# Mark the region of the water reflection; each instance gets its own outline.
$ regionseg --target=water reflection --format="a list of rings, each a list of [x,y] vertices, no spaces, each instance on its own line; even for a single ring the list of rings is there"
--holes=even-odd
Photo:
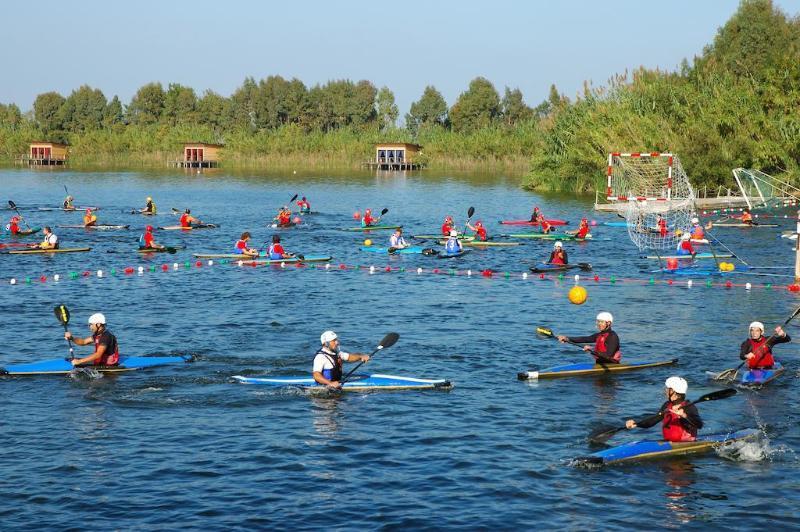
[[[667,488],[665,492],[665,507],[678,524],[686,524],[694,520],[696,516],[689,504],[694,494],[689,489],[696,481],[695,467],[688,460],[668,460],[661,465],[661,470],[664,475],[663,479]]]
[[[332,438],[336,436],[340,429],[340,409],[339,404],[341,399],[340,395],[326,395],[322,397],[318,396],[317,397],[311,396],[309,400],[312,406],[312,421],[314,428],[319,435],[328,438]]]

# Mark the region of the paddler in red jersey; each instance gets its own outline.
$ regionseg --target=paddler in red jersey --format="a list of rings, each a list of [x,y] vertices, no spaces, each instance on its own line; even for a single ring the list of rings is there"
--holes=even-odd
[[[18,235],[20,232],[19,221],[20,223],[20,216],[13,216],[10,220],[9,224],[8,224],[7,228],[12,235]]]
[[[291,220],[291,210],[287,206],[283,206],[279,211],[275,219],[279,227],[287,227],[292,225]]]
[[[72,366],[93,365],[113,366],[118,364],[119,360],[119,350],[116,337],[106,329],[106,319],[104,315],[100,313],[96,313],[89,317],[88,321],[92,336],[85,338],[75,338],[68,330],[64,334],[65,339],[73,341],[76,345],[94,345],[94,352],[89,356],[82,358],[75,358],[71,360]]]
[[[559,241],[555,241],[553,249],[548,260],[548,264],[559,265],[568,265],[568,259],[566,251],[563,248],[563,244]]]
[[[307,200],[305,196],[303,196],[301,200],[296,203],[298,207],[300,213],[309,213],[311,210],[310,204]]]
[[[741,217],[741,222],[748,225],[752,225],[754,224],[753,217],[749,209],[745,208]]]
[[[480,241],[487,241],[488,239],[487,231],[480,220],[476,222],[474,226],[467,222],[467,227],[471,230],[475,232],[475,237]]]
[[[740,359],[745,360],[749,369],[768,369],[773,367],[775,362],[772,352],[772,347],[775,345],[790,342],[791,340],[790,336],[785,332],[781,326],[776,326],[774,334],[768,338],[763,337],[764,325],[760,322],[752,322],[749,327],[750,338],[744,341],[740,348]]]
[[[191,210],[187,208],[181,216],[180,221],[181,227],[186,228],[192,227],[192,225],[197,224],[201,224],[202,222],[196,218],[191,215]]]
[[[538,206],[534,206],[534,208],[530,218],[530,222],[534,224],[537,224],[542,216],[541,212]]]
[[[375,225],[380,222],[380,216],[376,218],[372,216],[372,213],[371,209],[366,209],[362,218],[362,227],[366,227]]]
[[[248,241],[250,240],[251,236],[249,232],[243,232],[241,235],[239,240],[235,243],[234,252],[236,254],[255,256],[257,257],[259,253],[258,249],[248,247]]]
[[[578,230],[574,233],[575,238],[580,239],[584,239],[588,236],[590,229],[589,224],[587,218],[583,217],[581,220]]]
[[[658,413],[662,418],[656,418],[650,423],[638,425],[632,418],[626,422],[626,429],[639,428],[650,428],[662,420],[662,436],[665,441],[674,442],[690,442],[696,440],[698,429],[702,428],[703,424],[695,405],[690,404],[686,399],[686,393],[688,389],[688,383],[682,377],[672,376],[665,381],[665,392],[667,400],[661,407]]]
[[[659,235],[663,238],[668,234],[667,225],[666,221],[661,214],[658,214],[657,223],[657,228]]]
[[[619,338],[615,331],[611,329],[613,321],[613,317],[611,313],[607,312],[601,312],[597,315],[596,324],[599,332],[589,336],[581,337],[569,337],[561,335],[557,336],[558,340],[564,343],[568,342],[583,343],[593,343],[594,345],[584,345],[583,350],[593,355],[598,363],[619,363],[621,360],[621,355]]]
[[[156,243],[154,240],[153,232],[154,228],[150,225],[145,227],[145,232],[141,236],[139,240],[139,250],[160,249],[164,249],[164,246]]]
[[[445,218],[443,223],[441,227],[441,234],[446,237],[449,237],[450,231],[454,229],[454,222],[452,216],[447,215]]]
[[[97,217],[93,213],[91,209],[87,207],[85,214],[83,218],[84,227],[96,226],[97,221]]]
[[[677,248],[677,255],[684,256],[691,256],[693,259],[696,254],[696,250],[693,248],[691,241],[691,235],[688,233],[683,233]]]
[[[551,232],[552,228],[551,224],[542,216],[540,216],[539,221],[540,226],[540,230],[542,234],[548,234]]]

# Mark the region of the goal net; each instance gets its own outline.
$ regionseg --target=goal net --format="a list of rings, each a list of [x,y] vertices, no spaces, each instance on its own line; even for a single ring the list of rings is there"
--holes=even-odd
[[[758,170],[738,168],[733,170],[734,177],[745,201],[750,209],[761,208],[769,209],[782,207],[796,204],[800,196],[800,189],[788,182],[772,176]]]

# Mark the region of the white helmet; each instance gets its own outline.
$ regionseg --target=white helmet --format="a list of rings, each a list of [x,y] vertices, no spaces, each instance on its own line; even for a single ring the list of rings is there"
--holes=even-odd
[[[749,325],[749,329],[753,329],[755,328],[759,329],[763,332],[765,330],[764,326],[762,322],[754,321]]]
[[[683,241],[687,241],[690,240],[691,236],[689,233],[685,233],[681,236],[681,240]]]
[[[322,345],[324,345],[338,338],[337,334],[335,332],[328,330],[330,331],[326,331],[321,335],[320,340]]]
[[[449,235],[451,237],[456,237],[458,234],[457,230],[450,230]]]
[[[554,243],[554,247],[557,248],[562,248],[563,246],[562,242],[561,241],[557,241]]]
[[[607,312],[600,312],[597,316],[596,320],[599,321],[609,322],[613,322],[613,317],[611,313]]]
[[[106,320],[105,316],[101,313],[96,313],[92,315],[91,315],[88,320],[88,324],[92,325],[93,324],[101,324],[105,325],[106,324]]]
[[[699,219],[696,217],[695,217],[691,219],[691,223],[694,224],[699,224]]]
[[[686,394],[688,388],[688,384],[686,380],[680,377],[673,376],[668,378],[665,382],[665,387],[672,389],[675,392],[679,394]]]

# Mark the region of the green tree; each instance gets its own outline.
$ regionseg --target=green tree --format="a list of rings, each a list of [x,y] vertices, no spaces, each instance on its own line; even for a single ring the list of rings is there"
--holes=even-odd
[[[254,131],[257,129],[256,99],[257,99],[258,86],[252,77],[248,77],[244,81],[242,85],[232,94],[228,108],[228,121],[233,127],[245,130]]]
[[[132,99],[127,109],[127,118],[132,124],[141,125],[148,125],[158,123],[160,120],[164,111],[165,103],[165,93],[161,84],[157,82],[145,85],[139,89]]]
[[[254,107],[256,118],[256,124],[258,128],[273,130],[288,122],[288,113],[287,104],[289,89],[289,82],[280,76],[271,76],[260,81],[254,98]]]
[[[175,83],[170,83],[164,97],[164,103],[162,116],[162,120],[166,120],[168,124],[172,125],[183,124],[193,124],[198,122],[198,116],[196,111],[197,103],[197,98],[194,89]]]
[[[64,102],[59,111],[59,119],[65,130],[75,133],[81,133],[101,129],[103,125],[103,118],[107,103],[106,96],[98,89],[93,89],[86,84],[71,93]]]
[[[200,124],[210,126],[218,133],[229,125],[227,121],[227,109],[230,103],[229,100],[210,90],[206,90],[202,97],[198,101],[197,105],[198,121]]]
[[[393,93],[388,87],[384,86],[378,91],[375,104],[377,114],[381,129],[384,131],[394,127],[399,114],[398,108],[395,102],[395,97]]]
[[[448,109],[447,104],[439,91],[434,86],[426,86],[421,98],[417,101],[411,104],[410,110],[406,117],[406,125],[409,130],[415,133],[422,127],[428,125],[448,126]]]
[[[449,115],[454,131],[467,133],[488,127],[495,123],[501,114],[500,101],[499,95],[491,82],[481,76],[470,81],[468,90],[461,94],[451,109]]]
[[[503,121],[508,126],[513,126],[522,121],[532,119],[533,113],[531,108],[525,104],[521,91],[517,88],[512,90],[506,86],[504,96],[501,103]]]
[[[288,84],[285,96],[285,106],[288,123],[299,124],[302,122],[308,111],[308,91],[304,83],[297,78],[293,78]]]
[[[63,131],[63,124],[59,112],[66,99],[56,92],[47,92],[37,96],[33,105],[35,120],[45,135]]]
[[[103,126],[106,128],[111,128],[118,125],[124,124],[124,116],[123,107],[117,95],[115,95],[105,108],[103,114]]]
[[[2,127],[14,130],[20,127],[23,121],[22,114],[19,108],[16,104],[11,103],[7,105],[0,104],[0,127]]]

